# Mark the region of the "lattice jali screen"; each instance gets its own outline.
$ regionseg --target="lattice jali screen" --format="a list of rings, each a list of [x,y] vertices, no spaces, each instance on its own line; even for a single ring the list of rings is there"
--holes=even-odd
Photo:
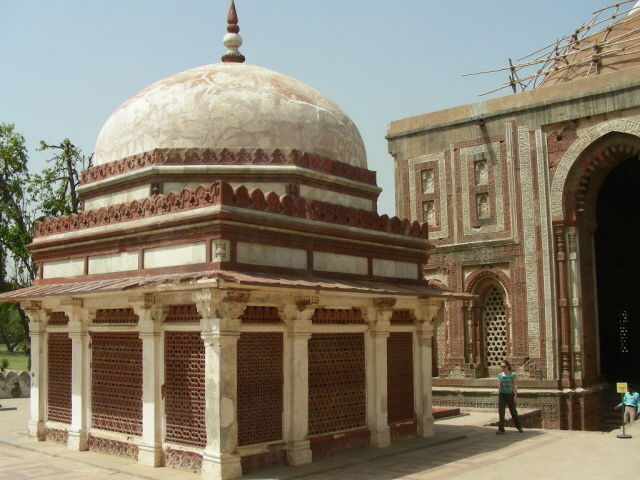
[[[619,328],[619,333],[620,353],[625,354],[629,354],[629,321],[628,314],[625,308],[621,308],[618,314]]]
[[[166,323],[199,323],[202,317],[197,311],[195,304],[187,304],[185,305],[173,305],[169,306],[169,312],[167,317],[165,320]]]
[[[247,306],[241,318],[242,323],[257,324],[277,324],[282,323],[277,307]]]
[[[393,310],[393,312],[390,321],[391,324],[398,324],[413,325],[414,321],[412,311],[408,309],[401,309],[397,310]]]
[[[138,316],[134,312],[133,308],[125,308],[121,309],[97,309],[93,323],[98,324],[137,324],[138,320]]]
[[[387,340],[387,385],[388,407],[388,422],[394,422],[404,420],[414,420],[414,415],[413,351],[413,334],[410,332],[391,332]]]
[[[69,317],[63,312],[52,312],[51,316],[50,316],[48,324],[51,325],[67,325],[69,321]]]
[[[314,435],[366,426],[366,384],[364,334],[358,333],[341,333],[339,334],[313,334],[309,342],[309,435]]]
[[[238,341],[237,349],[238,367],[238,385],[237,389],[238,403],[238,445],[241,446],[282,440],[283,384],[283,333],[242,333]]]
[[[350,309],[316,309],[312,317],[312,322],[315,324],[364,324],[365,322],[362,316],[360,309],[356,308]]]
[[[47,363],[48,367],[47,390],[47,420],[71,424],[72,407],[71,403],[72,383],[72,342],[67,333],[48,333],[48,348]]]
[[[506,311],[503,293],[496,287],[492,287],[486,294],[483,315],[483,319],[485,342],[485,355],[487,367],[498,367],[507,355],[506,316]]]
[[[92,390],[91,395],[92,415],[91,419],[93,427],[110,431],[134,435],[142,435],[142,381],[143,377],[142,360],[142,342],[137,333],[113,333],[91,332],[92,364]]]
[[[165,332],[165,402],[166,424],[166,441],[178,444],[199,447],[205,447],[207,442],[205,419],[205,352],[204,345],[200,332]]]

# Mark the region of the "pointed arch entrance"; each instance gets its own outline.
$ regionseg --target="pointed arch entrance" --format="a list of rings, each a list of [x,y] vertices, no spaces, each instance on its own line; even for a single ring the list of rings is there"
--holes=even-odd
[[[625,121],[625,132],[606,127],[620,126],[613,122],[605,122],[581,137],[576,143],[585,147],[570,159],[569,151],[558,167],[552,186],[551,210],[558,209],[558,199],[552,196],[562,182],[561,212],[554,214],[554,223],[558,309],[558,335],[560,350],[560,378],[563,387],[585,386],[601,381],[632,381],[640,360],[640,282],[636,273],[640,264],[640,203],[635,200],[640,182],[640,124]]]
[[[595,233],[595,249],[597,280],[599,330],[601,357],[601,370],[610,382],[632,381],[640,378],[639,366],[640,362],[640,283],[637,276],[640,271],[640,204],[638,197],[640,182],[640,162],[637,155],[633,155],[614,168],[602,184],[596,204],[596,215],[598,227]]]

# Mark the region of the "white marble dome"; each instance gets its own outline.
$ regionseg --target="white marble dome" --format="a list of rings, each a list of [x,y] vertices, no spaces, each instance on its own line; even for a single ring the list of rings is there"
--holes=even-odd
[[[284,75],[259,66],[237,63],[220,63],[195,68],[163,79],[135,94],[114,112],[102,128],[95,146],[93,165],[97,166],[155,149],[186,148],[233,148],[296,149],[367,169],[366,153],[360,133],[352,121],[335,103],[308,85]]]

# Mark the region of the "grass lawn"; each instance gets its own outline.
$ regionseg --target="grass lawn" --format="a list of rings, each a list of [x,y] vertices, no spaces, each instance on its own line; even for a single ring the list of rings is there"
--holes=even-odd
[[[9,365],[7,369],[8,370],[26,371],[28,366],[28,355],[22,352],[14,352],[10,353],[7,351],[6,345],[0,343],[0,363],[4,357],[9,361]]]

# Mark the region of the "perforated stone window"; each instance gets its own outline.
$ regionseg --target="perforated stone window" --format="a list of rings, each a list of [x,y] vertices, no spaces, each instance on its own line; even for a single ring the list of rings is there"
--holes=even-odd
[[[92,410],[91,423],[94,428],[133,435],[142,435],[142,342],[139,337],[138,333],[113,333],[91,332],[92,361],[91,366],[91,400]]]
[[[485,297],[485,303],[483,315],[483,319],[485,342],[485,356],[487,368],[498,367],[507,355],[506,316],[506,312],[504,296],[500,290],[494,286],[489,289]]]
[[[387,340],[387,386],[388,408],[388,422],[394,422],[406,420],[410,421],[414,419],[413,349],[413,334],[410,332],[391,332]]]
[[[629,352],[628,344],[629,326],[628,314],[625,308],[622,308],[618,315],[619,325],[620,351],[620,352],[624,354],[628,354]]]
[[[366,426],[366,387],[364,334],[358,333],[342,333],[340,334],[313,334],[309,342],[309,436]]]
[[[166,440],[175,444],[202,447],[206,446],[205,403],[205,352],[204,345],[200,332],[165,332],[165,388]]]
[[[261,333],[243,332],[237,344],[238,370],[237,390],[238,408],[237,412],[238,422],[238,445],[241,446],[278,441],[282,440],[283,384],[283,333]]]
[[[72,413],[71,407],[72,365],[72,342],[67,333],[49,333],[48,362],[47,403],[47,420],[70,424]]]

